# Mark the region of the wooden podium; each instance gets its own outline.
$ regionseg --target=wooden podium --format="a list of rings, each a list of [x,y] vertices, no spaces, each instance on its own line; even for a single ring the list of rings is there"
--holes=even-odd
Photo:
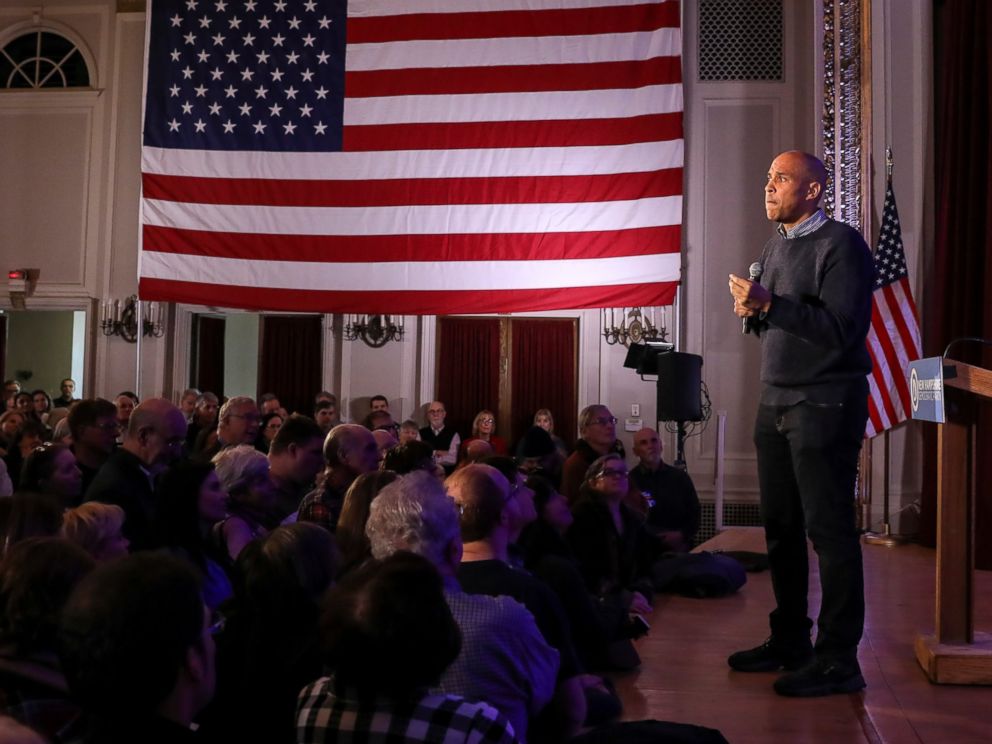
[[[938,491],[936,589],[936,615],[934,635],[917,637],[915,644],[916,657],[931,682],[945,684],[992,684],[992,634],[974,632],[974,531],[976,439],[976,397],[992,399],[992,371],[950,360],[943,360],[945,422],[938,425]]]

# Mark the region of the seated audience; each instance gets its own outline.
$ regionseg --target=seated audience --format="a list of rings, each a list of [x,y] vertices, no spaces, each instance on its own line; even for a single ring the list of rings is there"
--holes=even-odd
[[[400,445],[409,442],[416,441],[420,441],[419,427],[415,421],[411,419],[407,419],[400,424],[398,437]]]
[[[196,454],[196,445],[199,440],[199,435],[204,431],[215,432],[219,407],[219,399],[213,392],[205,391],[199,395],[196,401],[193,414],[187,432],[186,443],[187,451]]]
[[[44,389],[38,389],[31,392],[33,408],[32,406],[32,413],[34,418],[44,424],[48,425],[49,415],[53,408],[52,399]]]
[[[76,459],[77,465],[82,473],[82,495],[86,498],[88,490],[98,471],[114,451],[119,428],[116,417],[116,409],[110,401],[98,398],[81,400],[74,404],[67,417],[68,424],[72,440],[71,448]]]
[[[25,391],[23,391],[16,394],[14,398],[14,410],[18,411],[27,418],[34,418],[33,399],[30,393]]]
[[[57,633],[62,610],[74,586],[95,567],[93,559],[77,546],[53,537],[28,539],[13,547],[0,563],[0,713],[11,716],[51,740],[66,734],[79,713],[79,706],[71,699],[57,654]]]
[[[314,488],[315,480],[324,466],[323,448],[324,434],[313,420],[301,415],[295,414],[287,418],[273,440],[268,453],[270,476],[276,489],[276,506],[271,521],[272,526],[289,521],[294,521],[303,498]]]
[[[471,594],[503,595],[512,597],[523,604],[533,615],[545,640],[558,651],[560,660],[553,731],[566,737],[574,735],[585,722],[586,705],[580,673],[581,669],[572,641],[568,621],[558,600],[551,589],[525,571],[510,566],[508,549],[514,525],[520,521],[519,506],[515,491],[497,469],[489,465],[473,464],[452,475],[445,484],[449,494],[459,508],[463,553],[457,576],[463,590]]]
[[[446,472],[450,473],[456,465],[461,441],[459,434],[451,427],[445,426],[446,409],[442,401],[432,401],[429,405],[427,410],[428,426],[422,428],[419,433],[421,440],[431,445],[435,452],[435,460],[444,467]]]
[[[403,551],[363,566],[329,592],[321,620],[321,645],[331,676],[318,679],[301,692],[297,714],[297,741],[307,744],[337,740],[376,742],[481,742],[508,743],[517,741],[509,721],[486,702],[470,702],[456,695],[429,693],[462,650],[463,635],[446,601],[442,579],[427,559]]]
[[[659,541],[645,529],[643,521],[623,502],[628,490],[628,470],[620,455],[612,453],[596,459],[589,468],[580,490],[580,497],[573,507],[574,520],[566,533],[566,537],[576,556],[588,589],[596,596],[620,595],[631,614],[648,615],[652,610],[650,601],[653,596],[652,568],[661,553]]]
[[[63,538],[81,547],[97,562],[103,562],[126,556],[129,552],[129,542],[122,532],[126,514],[118,505],[88,502],[63,513],[60,533]]]
[[[246,396],[237,396],[229,399],[220,409],[216,431],[203,430],[198,436],[198,440],[195,446],[195,457],[206,462],[223,449],[245,444],[254,445],[259,433],[260,414],[254,400]]]
[[[130,391],[123,391],[114,399],[114,403],[116,410],[116,415],[119,426],[119,431],[122,433],[126,431],[130,417],[135,407],[139,406],[139,401],[136,394]]]
[[[196,388],[188,388],[181,393],[179,407],[189,425],[193,422],[196,410],[196,404],[202,392]]]
[[[634,435],[633,451],[640,461],[630,472],[630,490],[626,503],[646,517],[648,528],[661,539],[665,552],[688,552],[692,549],[696,533],[699,527],[701,509],[699,500],[692,481],[686,472],[663,462],[662,457],[663,446],[657,431],[650,428],[643,428]]]
[[[595,404],[586,407],[580,412],[579,419],[580,437],[573,452],[565,462],[562,469],[561,492],[568,500],[570,505],[574,505],[579,496],[579,489],[584,481],[588,468],[597,458],[612,452],[620,455],[622,460],[625,456],[622,443],[616,438],[616,426],[617,420],[606,405]]]
[[[521,470],[528,475],[540,475],[547,478],[556,484],[560,483],[562,467],[564,460],[549,434],[542,428],[538,426],[533,426],[525,434],[518,445],[516,458]]]
[[[501,455],[509,455],[508,448],[505,440],[495,434],[496,424],[494,414],[488,410],[481,410],[474,419],[471,430],[471,436],[463,441],[460,447],[459,457],[464,458],[467,453],[467,449],[472,442],[481,440],[489,444],[494,454]]]
[[[72,444],[72,439],[67,416],[59,419],[52,430],[51,442],[58,444],[63,444],[70,448]],[[82,491],[82,472],[80,469],[81,475],[81,493]],[[65,410],[63,409],[55,409],[58,410]]]
[[[367,529],[373,556],[381,560],[400,550],[414,552],[430,560],[442,575],[446,599],[463,635],[463,650],[443,675],[438,689],[442,692],[489,702],[508,718],[521,742],[526,740],[529,718],[538,714],[552,698],[558,669],[558,653],[546,643],[529,612],[511,598],[464,594],[455,576],[463,553],[455,506],[435,477],[420,470],[403,477],[383,489],[372,504]]]
[[[214,525],[212,539],[216,541],[219,556],[225,556],[232,564],[247,544],[268,534],[268,525],[275,507],[276,492],[269,474],[269,461],[265,456],[246,443],[221,450],[212,460],[222,488],[228,495],[228,517]]]
[[[205,609],[195,573],[181,560],[161,553],[143,553],[100,565],[80,582],[63,610],[60,632],[60,658],[70,690],[87,715],[82,741],[88,744],[158,744],[200,741],[189,726],[214,693],[214,643],[210,630],[210,613]]]
[[[543,408],[536,411],[533,420],[533,424],[545,430],[550,436],[554,445],[563,461],[569,456],[570,452],[567,443],[560,437],[555,434],[554,427],[554,419],[550,409]]]
[[[340,418],[337,414],[337,403],[326,400],[321,400],[316,403],[314,410],[314,419],[318,425],[325,434],[329,433],[333,428],[341,423]]]
[[[372,501],[384,487],[397,479],[399,475],[392,470],[386,469],[363,474],[354,481],[346,493],[335,535],[341,558],[341,575],[358,566],[371,556],[370,545],[365,531]]]
[[[28,456],[23,465],[19,485],[20,489],[48,495],[54,497],[67,508],[78,505],[81,501],[82,474],[70,449],[62,444],[46,444],[34,449]]]
[[[66,378],[61,381],[60,386],[61,395],[52,401],[53,407],[61,407],[68,408],[76,399],[74,395],[76,385],[74,380],[70,378]]]
[[[630,623],[626,606],[619,595],[594,596],[587,590],[576,556],[563,536],[574,519],[566,499],[544,478],[533,476],[528,478],[527,485],[533,490],[537,519],[525,527],[518,542],[522,549],[526,567],[553,589],[564,607],[572,629],[573,640],[584,666],[590,669],[631,669],[639,663],[639,659],[629,639],[641,630]]]
[[[4,459],[9,476],[14,484],[19,483],[24,462],[32,451],[43,444],[49,434],[47,427],[39,421],[26,416],[24,422],[14,435],[7,453]]]
[[[304,498],[300,505],[298,515],[299,520],[318,524],[333,532],[336,526],[347,489],[359,475],[376,470],[379,462],[376,442],[371,432],[364,427],[354,424],[343,424],[334,428],[324,442],[323,453],[326,466],[316,488]]]
[[[258,437],[255,444],[256,448],[260,451],[267,454],[271,445],[273,439],[284,422],[283,416],[277,412],[272,412],[263,415],[260,424]]]
[[[430,446],[423,442],[414,441],[404,444],[398,445],[387,452],[383,461],[382,468],[386,470],[390,470],[402,475],[419,470],[423,470],[434,473],[435,469],[434,453]]]
[[[389,401],[384,395],[378,394],[380,395],[375,395],[370,398],[370,412],[375,412],[382,411],[389,412]]]
[[[15,401],[17,396],[21,391],[21,387],[20,382],[14,379],[9,379],[4,381],[4,411],[13,410],[16,406]]]
[[[2,549],[5,554],[15,545],[24,540],[35,537],[50,537],[58,535],[62,524],[64,507],[57,498],[33,492],[18,490],[3,505],[5,513],[0,521],[0,532],[2,532]]]
[[[202,718],[202,734],[216,742],[262,742],[276,744],[295,742],[295,709],[300,690],[322,674],[318,629],[321,602],[338,569],[333,536],[313,524],[299,523],[276,528],[271,534],[247,547],[239,558],[235,599],[226,609],[227,615],[222,632],[217,638],[218,697]]]
[[[388,410],[374,410],[368,415],[367,420],[368,424],[367,427],[372,431],[382,430],[391,433],[398,440],[399,425],[397,425]]]
[[[5,457],[12,445],[14,437],[25,421],[25,417],[21,412],[13,410],[7,410],[0,417],[0,457]]]
[[[260,414],[263,417],[271,413],[277,413],[285,418],[288,414],[281,404],[277,396],[273,393],[265,393],[260,396],[257,404]]]
[[[378,429],[371,431],[377,447],[379,467],[381,467],[387,453],[398,445],[398,440],[391,430],[385,429]]]
[[[186,422],[178,408],[165,398],[152,398],[136,407],[130,417],[123,445],[112,454],[100,469],[85,495],[85,500],[116,504],[123,508],[126,515],[124,531],[133,552],[156,547],[157,537],[155,527],[158,511],[158,503],[154,486],[154,478],[180,456],[186,432]]]
[[[167,550],[190,563],[200,575],[205,604],[213,611],[233,595],[233,586],[225,568],[229,563],[229,558],[218,550],[217,541],[211,539],[214,526],[226,519],[228,498],[212,463],[182,462],[162,475],[159,487],[160,507],[159,520],[160,544]]]

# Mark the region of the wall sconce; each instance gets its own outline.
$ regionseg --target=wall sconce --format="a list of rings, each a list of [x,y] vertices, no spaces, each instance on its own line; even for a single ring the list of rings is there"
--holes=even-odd
[[[668,332],[664,325],[664,316],[662,310],[662,324],[659,328],[656,319],[656,308],[626,307],[618,309],[612,308],[601,308],[602,328],[602,335],[608,345],[620,344],[629,347],[631,343],[652,342],[667,342]]]
[[[349,315],[345,315],[344,338],[349,341],[361,340],[369,346],[375,348],[382,347],[390,341],[401,341],[405,333],[405,320],[403,316],[399,316],[399,323],[395,323],[396,316],[388,315]]]
[[[129,343],[136,343],[139,331],[137,310],[139,301],[135,294],[123,300],[106,301],[102,303],[100,327],[105,336],[117,335]],[[141,304],[141,334],[145,337],[160,337],[164,335],[163,310],[162,304],[155,301]]]

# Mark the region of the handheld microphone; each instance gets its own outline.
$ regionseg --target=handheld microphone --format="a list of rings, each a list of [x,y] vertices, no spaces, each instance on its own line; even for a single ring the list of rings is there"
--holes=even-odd
[[[753,282],[757,282],[760,278],[763,272],[763,268],[760,262],[754,261],[749,267],[749,279]],[[749,317],[742,317],[742,334],[747,335],[751,333],[751,325]]]

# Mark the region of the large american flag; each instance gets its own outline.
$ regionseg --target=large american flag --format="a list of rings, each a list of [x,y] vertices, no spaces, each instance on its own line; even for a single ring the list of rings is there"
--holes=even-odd
[[[464,313],[669,304],[679,279],[683,164],[680,11],[677,1],[593,0],[152,0],[148,30],[142,166],[140,292],[141,298],[243,308],[319,312]]]
[[[865,437],[872,437],[906,420],[910,406],[910,399],[907,378],[908,363],[921,357],[920,333],[916,308],[909,282],[906,259],[902,241],[901,230],[893,189],[890,181],[886,192],[878,244],[875,251],[876,282],[873,296],[872,319],[867,341],[874,368],[869,378],[869,416]]]

